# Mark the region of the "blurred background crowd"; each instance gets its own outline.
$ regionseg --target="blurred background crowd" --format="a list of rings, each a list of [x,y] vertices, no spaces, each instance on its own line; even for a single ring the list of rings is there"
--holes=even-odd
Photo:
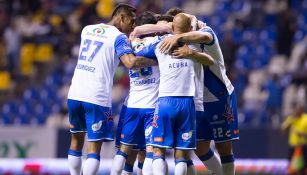
[[[48,125],[58,127],[68,127],[66,97],[77,60],[81,30],[87,24],[107,22],[116,4],[122,2],[128,3],[137,7],[138,13],[148,10],[158,13],[164,13],[170,8],[176,6],[181,8],[187,13],[193,14],[213,28],[218,36],[222,49],[227,68],[227,73],[235,87],[238,96],[239,118],[240,127],[257,127],[262,126],[279,127],[286,116],[293,113],[293,105],[297,104],[306,107],[307,98],[307,0],[180,0],[166,1],[158,0],[152,1],[130,0],[0,0],[0,124],[5,125]],[[126,69],[119,68],[114,79],[113,102],[113,115],[117,116],[129,88],[129,79]]]

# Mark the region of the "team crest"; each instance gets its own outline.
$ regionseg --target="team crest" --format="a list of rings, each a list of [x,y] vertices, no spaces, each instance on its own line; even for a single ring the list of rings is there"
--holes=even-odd
[[[145,44],[142,42],[139,43],[135,46],[133,47],[133,51],[137,53],[138,52],[142,50],[144,48]]]

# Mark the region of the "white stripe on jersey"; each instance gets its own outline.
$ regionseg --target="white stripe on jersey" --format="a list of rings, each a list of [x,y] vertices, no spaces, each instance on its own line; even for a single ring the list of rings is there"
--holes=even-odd
[[[200,31],[203,31],[208,32],[212,34],[214,38],[214,39],[213,43],[208,44],[204,44],[204,51],[213,57],[216,63],[213,65],[209,66],[209,70],[213,73],[212,76],[214,76],[222,83],[223,83],[228,92],[229,96],[234,90],[234,88],[226,74],[226,72],[223,55],[220,47],[218,39],[216,35],[212,29],[208,26],[205,27],[205,28]],[[218,97],[211,93],[210,88],[214,88],[214,84],[212,84],[213,82],[209,82],[212,86],[204,88],[204,102],[209,102],[218,101]],[[206,77],[205,80],[203,81],[206,81]]]

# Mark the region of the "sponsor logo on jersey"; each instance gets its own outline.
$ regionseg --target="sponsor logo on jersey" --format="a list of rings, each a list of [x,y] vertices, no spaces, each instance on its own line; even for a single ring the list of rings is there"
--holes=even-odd
[[[230,130],[227,130],[228,131],[224,134],[228,137],[231,137]]]
[[[234,130],[233,132],[235,135],[239,134],[239,130],[237,129],[238,130]]]
[[[106,36],[104,36],[104,32],[105,33],[107,28],[109,28],[109,26],[105,26],[101,25],[97,27],[92,30],[92,32],[87,32],[86,35],[88,35],[93,36],[106,38]]]
[[[157,142],[163,142],[164,139],[161,137],[154,137],[154,141]]]
[[[73,129],[75,126],[72,124],[69,125],[70,129]]]
[[[147,137],[150,136],[151,133],[153,128],[152,126],[148,126],[150,127],[146,128],[145,133],[146,138]]]
[[[105,33],[105,29],[101,28],[95,28],[94,30],[93,28],[93,33],[94,33],[98,35],[103,35]]]
[[[122,140],[124,138],[124,134],[122,133],[120,137],[121,137]]]
[[[110,27],[108,26],[100,25],[100,26],[94,29],[93,28],[93,33],[95,33],[97,35],[103,35],[105,33],[105,29]]]
[[[214,115],[212,118],[213,120],[217,120],[218,119],[218,115]]]
[[[157,122],[158,116],[156,114],[153,119],[152,126],[156,128],[158,128],[158,126]]]
[[[122,47],[124,48],[122,49],[127,50],[131,50],[131,47],[128,45],[126,45]]]
[[[185,141],[187,141],[191,138],[193,134],[193,130],[190,131],[186,133],[183,133],[182,135],[182,139]]]
[[[92,126],[92,130],[95,132],[101,129],[102,123],[104,121],[100,120],[98,123],[94,123]]]

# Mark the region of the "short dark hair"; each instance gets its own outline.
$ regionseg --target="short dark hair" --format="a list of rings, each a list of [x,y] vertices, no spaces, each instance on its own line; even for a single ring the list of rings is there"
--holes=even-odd
[[[156,24],[157,22],[156,14],[150,11],[146,11],[137,16],[136,20],[135,25],[138,26],[146,24]]]
[[[164,14],[167,15],[176,16],[177,14],[185,12],[180,8],[178,7],[174,7],[170,9]]]
[[[115,15],[116,16],[122,13],[123,13],[127,15],[132,16],[134,12],[135,13],[136,12],[136,8],[130,5],[126,4],[119,4],[114,10],[112,14],[112,19]]]
[[[172,22],[174,17],[170,15],[161,15],[157,17],[157,21],[163,21]]]

